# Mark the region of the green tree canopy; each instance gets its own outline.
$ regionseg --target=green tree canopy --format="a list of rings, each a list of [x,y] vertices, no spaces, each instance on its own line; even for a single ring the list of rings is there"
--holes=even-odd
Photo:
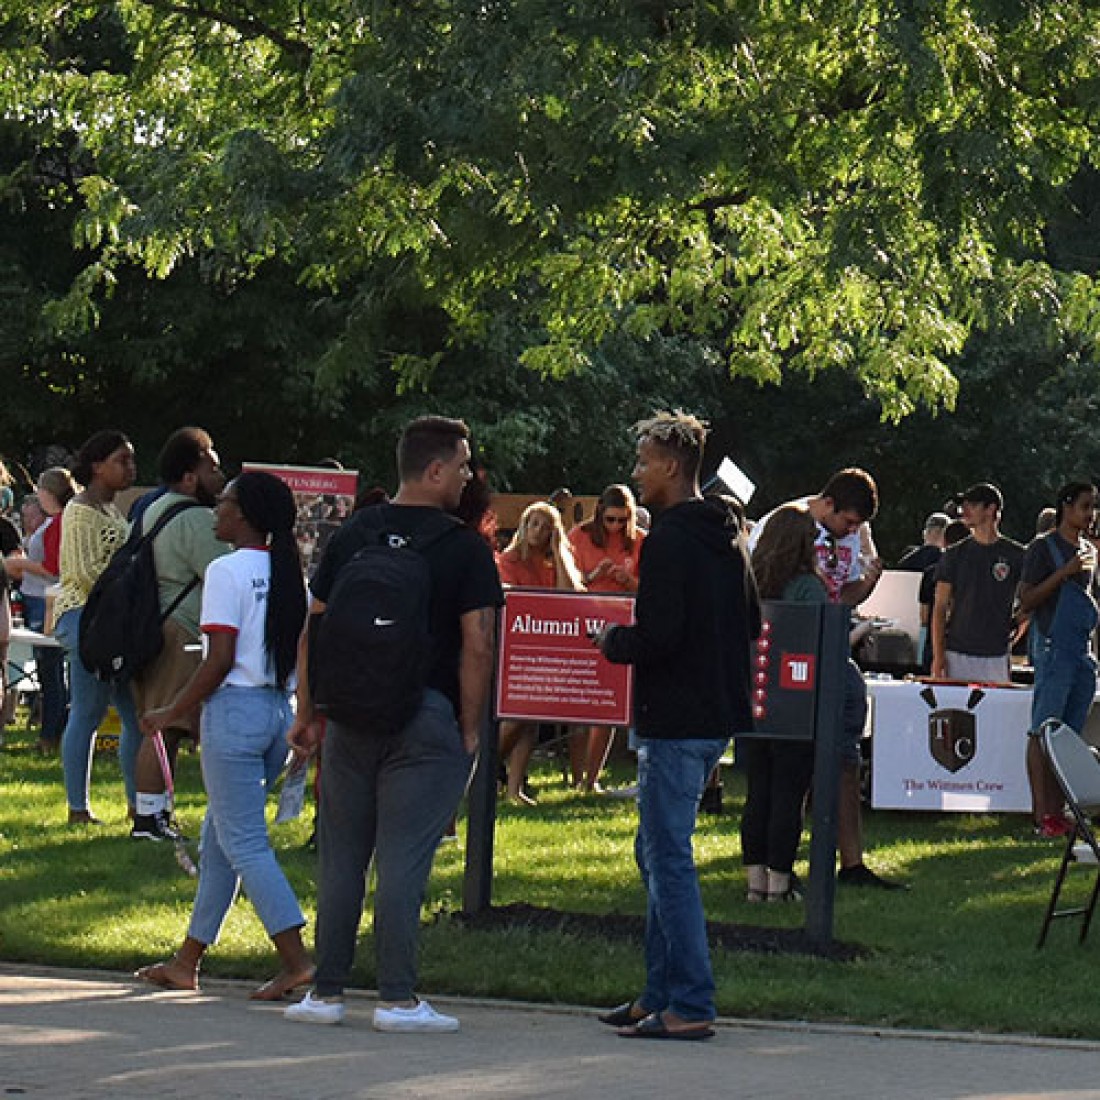
[[[73,227],[81,262],[68,291],[49,315],[63,331],[87,328],[130,265],[162,278],[192,260],[223,284],[250,278],[277,262],[305,289],[340,300],[345,324],[315,357],[323,377],[336,384],[385,364],[415,383],[458,361],[460,348],[493,348],[551,376],[590,368],[609,338],[685,335],[717,350],[734,375],[774,382],[792,372],[845,371],[893,418],[955,398],[952,364],[972,333],[1036,309],[1085,341],[1098,329],[1095,263],[1051,262],[1048,228],[1067,214],[1068,186],[1096,146],[1100,56],[1094,5],[1016,0],[732,4],[723,0],[403,0],[195,0],[78,0],[60,9],[41,0],[14,0],[0,19],[0,116],[31,128],[41,148],[63,149],[80,210]],[[434,348],[391,340],[392,316],[410,311],[442,319]]]

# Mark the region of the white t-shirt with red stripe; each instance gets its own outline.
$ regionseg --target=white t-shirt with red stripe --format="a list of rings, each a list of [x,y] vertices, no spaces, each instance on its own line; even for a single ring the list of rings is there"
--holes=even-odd
[[[211,562],[206,571],[203,587],[201,626],[206,652],[206,636],[221,631],[236,634],[235,663],[223,682],[227,685],[249,687],[275,685],[274,667],[270,666],[264,648],[267,602],[270,580],[270,555],[266,549],[246,547]]]

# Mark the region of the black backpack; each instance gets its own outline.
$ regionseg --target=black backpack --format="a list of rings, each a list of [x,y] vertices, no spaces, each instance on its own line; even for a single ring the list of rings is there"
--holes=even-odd
[[[162,624],[200,580],[194,577],[162,614],[159,603],[159,589],[153,553],[153,541],[163,528],[180,513],[201,504],[194,500],[179,502],[167,509],[147,534],[141,534],[139,525],[119,548],[93,586],[81,614],[79,637],[79,655],[84,666],[101,680],[116,682],[134,676],[151,663],[163,649]]]
[[[431,573],[423,552],[462,526],[459,520],[442,512],[424,522],[411,536],[396,533],[389,527],[392,517],[390,505],[383,505],[359,519],[365,544],[340,568],[314,634],[310,651],[311,693],[317,711],[357,731],[386,736],[396,735],[409,723],[421,705],[432,649],[430,629]]]

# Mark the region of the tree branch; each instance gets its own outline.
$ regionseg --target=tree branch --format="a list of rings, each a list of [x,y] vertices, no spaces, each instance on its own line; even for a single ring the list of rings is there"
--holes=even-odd
[[[239,15],[217,10],[200,3],[176,3],[157,0],[141,0],[146,6],[158,11],[219,23],[232,28],[248,39],[262,38],[268,40],[288,55],[303,63],[309,63],[313,54],[313,48],[303,40],[288,36],[278,29],[253,16]]]

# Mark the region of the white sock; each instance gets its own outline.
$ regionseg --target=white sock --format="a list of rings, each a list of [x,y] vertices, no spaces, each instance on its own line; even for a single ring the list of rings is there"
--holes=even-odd
[[[166,797],[164,793],[146,793],[138,792],[136,796],[136,813],[141,816],[154,816],[166,809]]]

